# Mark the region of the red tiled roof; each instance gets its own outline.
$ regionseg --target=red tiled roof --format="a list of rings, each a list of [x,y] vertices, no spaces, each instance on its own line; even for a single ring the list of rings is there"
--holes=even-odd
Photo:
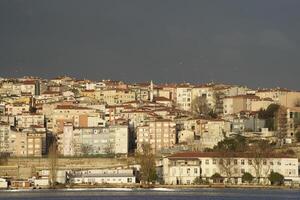
[[[290,92],[291,90],[284,88],[280,88],[270,89],[262,88],[264,89],[259,89],[257,90],[258,94],[260,92],[276,92],[281,91],[286,92]]]
[[[224,99],[235,98],[239,98],[254,99],[260,99],[260,97],[253,95],[239,95],[235,96],[232,96],[224,97]]]
[[[171,101],[171,100],[165,97],[154,97],[154,99],[152,100],[157,101]]]
[[[68,109],[83,110],[91,110],[91,108],[83,107],[76,106],[72,105],[57,105],[56,109]]]
[[[32,80],[26,80],[22,82],[23,84],[28,85],[35,85],[36,81]]]
[[[46,91],[41,94],[60,94],[60,92],[54,91]]]
[[[189,159],[193,158],[210,157],[217,158],[226,157],[245,158],[253,158],[256,156],[252,153],[234,152],[235,153],[216,152],[182,152],[171,155],[167,158],[172,159],[185,158]],[[277,153],[273,153],[266,156],[266,157],[271,158],[297,158],[289,155]]]

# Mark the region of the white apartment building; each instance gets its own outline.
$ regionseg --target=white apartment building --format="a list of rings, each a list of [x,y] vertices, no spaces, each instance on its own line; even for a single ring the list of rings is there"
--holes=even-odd
[[[25,93],[29,94],[34,95],[38,94],[38,91],[36,90],[40,89],[36,87],[37,85],[37,81],[33,80],[26,80],[22,82],[21,83],[20,85],[21,93]]]
[[[83,128],[79,128],[73,127],[72,123],[66,123],[64,126],[64,131],[59,137],[59,149],[62,155],[66,156],[85,155],[107,154],[111,153],[118,154],[128,154],[128,127],[126,126],[117,125],[111,126],[107,128],[97,127],[93,127],[89,128],[87,127]]]
[[[242,183],[241,176],[242,178],[243,173],[247,172],[251,174],[255,177],[259,177],[259,182],[265,184],[269,184],[268,177],[271,172],[277,172],[283,175],[285,179],[294,180],[298,179],[298,158],[290,157],[283,155],[276,154],[265,157],[257,158],[252,155],[239,153],[227,155],[215,152],[187,152],[183,153],[177,153],[163,159],[163,175],[164,183],[173,185],[180,184],[193,184],[193,182],[197,177],[212,182],[211,178],[215,173],[219,173],[223,177],[225,182],[229,182],[238,184]]]
[[[188,85],[186,86],[181,86],[177,87],[176,92],[176,102],[179,108],[180,108],[184,110],[189,111],[191,110],[192,96],[192,88]]]

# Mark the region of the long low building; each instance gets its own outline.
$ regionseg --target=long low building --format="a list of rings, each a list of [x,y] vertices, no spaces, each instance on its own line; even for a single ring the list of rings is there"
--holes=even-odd
[[[69,182],[75,184],[132,184],[136,183],[136,177],[133,169],[109,169],[105,170],[83,170],[69,173]]]
[[[234,153],[236,154],[227,154],[216,152],[185,152],[183,153],[177,153],[163,159],[163,175],[164,183],[173,185],[186,184],[193,184],[196,179],[201,179],[207,181],[212,182],[211,177],[215,174],[219,174],[224,178],[224,182],[228,182],[238,184],[242,183],[242,177],[245,172],[250,173],[255,179],[257,181],[263,184],[270,184],[268,178],[271,172],[276,172],[282,174],[286,180],[298,180],[298,158],[291,157],[284,155],[275,154],[262,157],[256,156],[252,154]]]

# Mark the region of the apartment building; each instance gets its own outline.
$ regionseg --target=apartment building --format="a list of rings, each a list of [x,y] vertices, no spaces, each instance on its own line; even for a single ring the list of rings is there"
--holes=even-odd
[[[39,85],[40,85],[38,80],[25,80],[20,83],[21,93],[23,93],[33,95],[39,95],[40,93],[40,89]]]
[[[238,113],[242,111],[250,111],[251,109],[251,102],[256,100],[256,101],[260,99],[260,98],[254,95],[238,95],[240,96],[225,97],[223,100],[223,114],[225,115],[229,115]]]
[[[199,148],[203,150],[206,148],[212,148],[216,145],[221,141],[224,140],[227,135],[229,135],[230,131],[230,122],[223,120],[219,119],[221,120],[215,119],[217,120],[202,120],[198,121],[199,125],[201,128],[201,130],[199,134],[200,138]]]
[[[151,150],[152,148],[153,153],[159,153],[162,149],[166,149],[174,146],[176,142],[176,125],[173,121],[169,120],[157,120],[153,121],[150,121],[145,124],[147,125],[137,127],[137,151],[141,151],[142,149],[142,145],[146,143],[150,144]]]
[[[249,111],[254,111],[254,112],[258,111],[262,109],[266,110],[270,105],[275,103],[272,99],[268,98],[261,99],[261,98],[259,99],[254,99],[251,101]]]
[[[137,83],[129,85],[127,86],[131,89],[130,90],[135,92],[136,100],[143,101],[152,101],[153,97],[153,90],[154,86],[152,80],[151,82],[139,83]]]
[[[181,85],[176,88],[176,102],[179,108],[180,108],[186,111],[190,111],[192,107],[191,108],[192,100],[192,87],[189,85]]]
[[[272,171],[277,172],[283,175],[285,179],[289,179],[293,180],[298,178],[298,158],[294,157],[290,157],[285,155],[275,154],[259,158],[255,157],[254,155],[241,153],[231,154],[226,154],[215,152],[186,152],[184,153],[177,153],[163,159],[163,175],[164,183],[172,185],[186,184],[188,185],[193,184],[194,180],[198,178],[212,182],[211,178],[215,173],[219,173],[224,178],[224,182],[229,182],[237,184],[243,183],[242,182],[241,176],[246,172],[252,174],[252,176],[256,177],[259,182],[265,184],[269,184],[268,176]]]
[[[296,142],[296,136],[295,138],[296,133],[300,131],[300,108],[298,107],[287,108],[282,106],[277,113],[275,123],[276,121],[277,132],[282,136],[279,138],[285,140],[282,142],[286,143],[289,143]]]
[[[9,153],[9,147],[10,143],[9,145],[10,129],[10,124],[5,122],[0,122],[0,153]]]
[[[57,106],[53,111],[52,116],[51,114],[52,122],[52,130],[56,133],[61,132],[63,131],[63,127],[65,122],[71,122],[76,127],[89,127],[89,125],[96,126],[94,125],[98,123],[94,121],[98,119],[99,119],[99,126],[102,126],[102,122],[101,120],[100,113],[99,113],[94,109],[86,107],[82,107],[74,105],[57,105]]]
[[[136,94],[134,91],[126,89],[105,89],[107,90],[95,91],[95,98],[101,102],[103,102],[109,105],[114,105],[132,101],[136,100]]]
[[[61,154],[65,156],[84,155],[110,154],[112,153],[117,154],[128,154],[128,127],[126,126],[117,125],[111,126],[107,128],[96,127],[90,128],[80,128],[73,127],[73,123],[65,123],[63,134],[59,135],[59,150]]]
[[[212,109],[214,109],[216,104],[216,100],[214,94],[213,85],[197,85],[192,88],[192,101],[199,97],[201,97],[205,98],[208,106]]]
[[[45,119],[44,115],[40,114],[28,113],[23,113],[20,115],[16,115],[16,127],[21,128],[28,128],[32,126],[35,126],[44,127],[45,123]]]
[[[83,96],[95,99],[96,98],[96,94],[95,90],[83,90],[80,92],[81,96]]]
[[[247,117],[236,117],[231,120],[231,132],[242,134],[246,132],[261,132],[264,127],[265,129],[266,124],[266,120],[262,119],[260,119],[256,116],[251,116]]]
[[[154,88],[154,96],[163,97],[167,98],[173,101],[174,103],[176,100],[177,95],[176,93],[177,89],[177,85],[175,84],[164,84],[160,85],[156,85]]]
[[[39,129],[25,129],[21,131],[17,130],[12,130],[9,138],[10,142],[9,147],[9,152],[12,156],[29,157],[40,157],[45,153],[46,149],[46,133],[45,129],[37,128]]]
[[[15,116],[23,113],[31,111],[30,110],[30,105],[28,104],[22,104],[16,103],[14,104],[6,104],[5,107],[5,111],[6,115],[11,115]]]

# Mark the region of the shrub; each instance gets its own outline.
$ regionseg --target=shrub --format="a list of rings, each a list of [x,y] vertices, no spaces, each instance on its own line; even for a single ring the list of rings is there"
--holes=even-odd
[[[284,176],[279,173],[275,172],[271,172],[268,178],[272,185],[282,185],[284,182]]]
[[[196,177],[193,182],[193,184],[198,185],[204,184],[208,184],[209,182],[208,181],[203,179],[200,177]]]
[[[242,177],[242,181],[244,182],[251,183],[252,182],[254,178],[250,173],[246,172],[245,172]]]

